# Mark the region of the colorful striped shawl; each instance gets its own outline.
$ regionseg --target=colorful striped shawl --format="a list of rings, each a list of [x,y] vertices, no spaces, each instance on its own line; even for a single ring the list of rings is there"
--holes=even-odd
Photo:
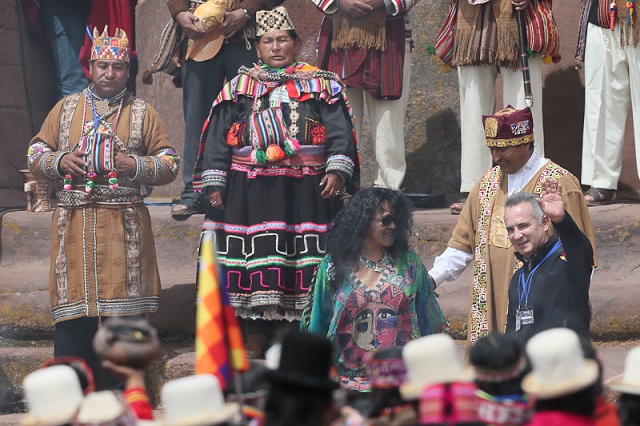
[[[351,107],[347,98],[344,84],[335,73],[322,70],[304,62],[297,62],[283,70],[271,69],[265,66],[256,66],[252,68],[242,67],[238,70],[239,74],[226,84],[213,103],[211,110],[203,126],[199,145],[198,156],[194,170],[193,181],[193,187],[195,191],[200,192],[202,187],[203,157],[209,125],[214,109],[221,103],[227,101],[237,102],[240,95],[257,99],[283,85],[286,87],[289,98],[301,102],[311,99],[316,99],[324,101],[328,104],[333,104],[341,100],[345,102],[352,126],[353,139],[356,140],[355,125],[355,118]]]
[[[255,98],[259,98],[265,95],[284,84],[287,90],[290,99],[297,100],[301,102],[312,98],[321,99],[332,105],[340,99],[347,100],[344,91],[344,85],[336,74],[327,71],[323,71],[304,62],[298,62],[284,70],[284,73],[276,71],[271,71],[263,66],[251,68],[243,67],[239,68],[239,75],[226,84],[212,105],[212,109],[224,101],[232,101],[236,102],[239,95]],[[271,75],[275,79],[268,79]]]

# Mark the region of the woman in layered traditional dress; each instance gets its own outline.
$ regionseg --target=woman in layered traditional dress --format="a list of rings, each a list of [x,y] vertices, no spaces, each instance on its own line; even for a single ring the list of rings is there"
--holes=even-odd
[[[200,186],[207,195],[211,205],[205,218],[203,233],[214,233],[217,255],[227,281],[230,300],[240,318],[250,355],[260,357],[271,339],[275,326],[291,322],[297,327],[316,266],[325,254],[326,236],[332,221],[342,204],[340,196],[357,183],[357,154],[351,113],[342,84],[334,73],[323,71],[294,58],[301,43],[285,8],[279,7],[269,11],[260,11],[256,14],[257,36],[256,47],[261,64],[251,68],[241,67],[238,76],[228,83],[215,101],[204,127],[199,158],[194,178],[194,188]]]

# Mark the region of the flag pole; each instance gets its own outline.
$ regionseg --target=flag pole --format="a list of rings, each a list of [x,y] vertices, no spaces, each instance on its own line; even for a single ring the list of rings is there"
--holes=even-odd
[[[533,107],[533,96],[531,86],[531,82],[528,57],[528,44],[524,14],[522,10],[516,10],[520,49],[520,63],[522,71],[525,97],[525,103],[527,107]]]
[[[239,405],[239,412],[241,423],[246,425],[247,419],[243,412],[244,400],[242,385],[241,376],[240,372],[234,368],[232,368],[231,373],[233,377],[235,394],[236,395],[236,399]]]

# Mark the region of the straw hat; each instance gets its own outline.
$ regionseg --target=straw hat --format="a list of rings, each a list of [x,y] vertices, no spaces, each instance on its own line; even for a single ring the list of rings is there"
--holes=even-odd
[[[223,394],[218,380],[214,375],[206,374],[201,374],[177,379],[166,383],[161,390],[161,399],[165,410],[164,425],[181,426],[200,426],[225,423],[239,410],[239,405],[235,403],[225,403]]]
[[[23,418],[21,424],[31,426],[54,426],[69,423],[75,414],[83,399],[83,392],[76,372],[70,367],[66,365],[56,365],[44,368],[35,371],[26,376],[22,383],[26,400],[30,411]]]
[[[408,400],[418,399],[425,387],[440,383],[467,382],[473,381],[474,377],[473,370],[470,366],[463,366],[457,356],[454,340],[447,334],[434,334],[411,341],[404,346],[402,354],[407,371],[407,382],[400,387],[401,396]]]
[[[525,392],[539,399],[551,399],[571,394],[583,389],[596,382],[599,375],[599,368],[597,362],[591,359],[585,359],[578,335],[573,330],[565,328],[554,328],[540,333],[532,337],[526,345],[526,352],[530,360],[533,371],[522,380],[522,387]]]
[[[129,408],[122,396],[112,391],[101,391],[87,394],[84,398],[73,421],[73,426],[108,426],[112,425],[127,426],[135,426],[137,422],[137,418]]]
[[[609,388],[615,391],[636,395],[640,395],[640,347],[637,347],[630,350],[627,354],[625,360],[624,371],[622,377],[614,379],[609,385]]]

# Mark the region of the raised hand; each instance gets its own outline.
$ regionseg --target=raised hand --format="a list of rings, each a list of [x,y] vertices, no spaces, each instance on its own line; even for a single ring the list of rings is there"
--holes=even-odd
[[[548,178],[542,183],[542,190],[538,202],[539,205],[544,214],[548,216],[551,221],[557,223],[561,222],[565,216],[565,208],[562,196],[562,186],[560,183]]]

